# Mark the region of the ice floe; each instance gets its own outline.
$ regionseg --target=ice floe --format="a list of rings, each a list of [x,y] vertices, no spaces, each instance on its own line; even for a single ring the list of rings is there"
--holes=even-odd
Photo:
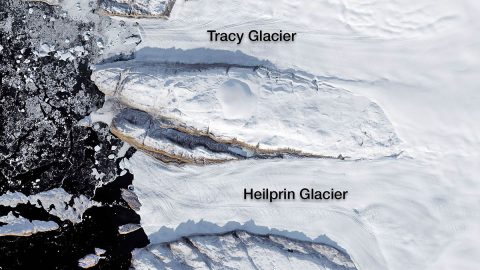
[[[52,215],[59,217],[62,220],[69,220],[76,223],[81,221],[83,213],[90,207],[99,205],[99,203],[88,199],[85,195],[75,196],[71,195],[61,188],[56,188],[48,191],[38,193],[33,195],[27,196],[19,192],[8,192],[0,196],[0,205],[4,206],[15,207],[19,204],[24,204],[29,203],[36,206],[36,207],[43,208]]]
[[[53,221],[29,220],[21,216],[16,217],[12,212],[9,212],[7,216],[0,217],[0,223],[7,223],[4,225],[0,225],[0,236],[29,236],[39,232],[45,232],[55,230],[57,230],[59,227],[57,223]]]

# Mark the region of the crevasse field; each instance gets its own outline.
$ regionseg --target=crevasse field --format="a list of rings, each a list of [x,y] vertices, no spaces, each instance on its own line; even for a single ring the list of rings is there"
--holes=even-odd
[[[199,129],[206,128],[220,136],[244,138],[247,143],[265,145],[269,148],[288,147],[307,152],[336,154],[352,150],[354,158],[345,160],[304,158],[242,160],[207,166],[164,164],[140,151],[122,165],[135,175],[133,185],[142,205],[139,211],[142,224],[153,246],[191,235],[229,232],[238,229],[260,234],[273,234],[331,245],[348,253],[358,269],[478,269],[480,253],[480,38],[480,2],[471,0],[441,1],[334,0],[322,1],[239,1],[193,0],[176,2],[168,19],[127,19],[139,22],[142,41],[136,50],[135,58],[122,67],[141,67],[126,79],[121,94],[116,91],[122,76],[121,67],[99,66],[92,77],[102,91],[127,106],[147,111],[153,115],[171,117]],[[151,67],[161,63],[250,65],[261,65],[272,69],[307,75],[334,93],[323,99],[315,91],[298,93],[281,91],[264,95],[265,82],[241,74],[220,76],[215,71],[171,76]],[[345,201],[314,202],[290,201],[262,202],[243,199],[243,188],[281,190],[285,188],[297,191],[302,188],[349,190]],[[294,43],[259,43],[243,40],[242,44],[209,41],[207,31],[211,29],[224,32],[246,32],[255,29],[298,33]],[[224,97],[224,82],[233,77],[249,85],[251,92]],[[375,111],[368,113],[348,100],[367,100],[376,104]],[[135,255],[134,266],[140,269],[155,266],[144,259],[141,251]],[[352,135],[359,130],[365,131],[367,144],[355,144]],[[395,132],[395,143],[379,145],[377,138],[386,138],[385,132]],[[318,107],[305,106],[310,101]],[[316,130],[315,119],[322,130]]]

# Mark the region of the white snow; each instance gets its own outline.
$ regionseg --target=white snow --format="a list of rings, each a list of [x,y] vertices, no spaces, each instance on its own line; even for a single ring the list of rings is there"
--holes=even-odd
[[[469,132],[470,128],[478,125],[475,117],[469,117],[468,111],[473,111],[480,98],[471,91],[477,89],[480,52],[477,45],[480,41],[477,34],[480,24],[477,15],[480,11],[479,1],[463,0],[456,1],[412,0],[393,2],[374,0],[369,2],[352,0],[336,1],[311,1],[307,3],[299,0],[276,1],[275,6],[268,2],[235,0],[231,1],[212,0],[208,1],[177,1],[168,20],[138,19],[142,33],[142,41],[136,54],[137,60],[201,63],[213,63],[224,62],[240,64],[262,63],[266,59],[281,68],[297,68],[322,77],[329,83],[369,98],[380,106],[393,124],[398,135],[413,147],[426,149],[441,148],[443,152],[458,148],[468,152],[469,146],[478,139],[478,133],[471,132],[466,140],[459,139],[454,145],[442,143],[443,137],[458,138],[458,133]],[[294,43],[243,43],[239,46],[226,42],[209,42],[207,29],[219,29],[223,31],[246,32],[255,28],[271,30],[297,31],[299,36]]]
[[[166,244],[156,244],[150,245],[146,248],[133,251],[133,267],[138,270],[155,269],[185,269],[185,265],[189,269],[287,269],[355,269],[349,258],[330,247],[324,245],[314,244],[307,242],[299,242],[280,237],[256,236],[243,231],[221,235],[205,235],[189,237],[187,241],[183,239]]]
[[[0,222],[7,224],[5,225],[0,225],[0,236],[29,236],[39,232],[45,232],[55,230],[59,228],[58,224],[53,221],[29,220],[20,216],[16,217],[12,212],[9,212],[7,216],[0,217]]]
[[[372,101],[383,111],[403,144],[406,154],[397,159],[347,161],[302,159],[261,161],[256,160],[203,167],[186,166],[181,168],[161,165],[138,151],[125,165],[135,174],[135,189],[142,205],[139,212],[146,231],[153,243],[175,240],[186,235],[226,231],[238,228],[261,233],[274,232],[296,238],[324,241],[324,234],[348,252],[359,269],[473,269],[477,269],[480,255],[480,186],[478,182],[480,153],[480,83],[478,79],[480,72],[480,19],[480,2],[469,0],[449,1],[445,0],[365,1],[352,0],[312,1],[287,0],[273,3],[266,1],[177,1],[168,20],[130,20],[139,22],[143,40],[136,54],[136,62],[159,61],[190,63],[218,63],[275,66],[279,69],[303,70],[316,75],[320,82],[336,89],[346,89],[355,96]],[[338,202],[261,202],[243,201],[242,188],[287,188],[297,190],[306,186],[318,188],[338,188],[349,190],[348,199]],[[240,45],[226,42],[213,43],[208,40],[207,29],[236,32],[247,32],[252,29],[299,32],[294,43],[256,43],[245,41]],[[155,74],[151,80],[135,74],[131,77],[140,80],[126,81],[132,85],[130,97],[136,99],[133,104],[152,102],[152,90],[168,87],[167,79]],[[245,90],[235,96],[219,95],[214,104],[205,103],[214,110],[221,108],[226,117],[249,117],[253,109],[237,110],[220,107],[225,104],[242,109],[252,100]],[[107,95],[114,95],[123,76],[120,68],[103,73],[96,81]],[[195,74],[177,79],[175,89],[198,81]],[[202,93],[189,93],[183,97],[212,93],[201,87]],[[300,132],[311,131],[311,126],[299,128]],[[295,99],[291,102],[297,106],[304,106]],[[291,119],[303,120],[295,113]]]
[[[478,185],[470,181],[475,171],[475,162],[461,162],[454,156],[437,160],[394,159],[355,162],[306,159],[294,160],[246,161],[204,167],[188,166],[180,168],[162,165],[138,151],[126,164],[135,176],[135,191],[142,205],[139,212],[142,225],[153,244],[174,240],[179,237],[199,233],[216,233],[239,229],[262,233],[274,232],[286,236],[323,242],[323,234],[346,250],[360,269],[425,269],[448,254],[442,253],[452,241],[478,229],[479,216],[477,207],[480,202],[477,191]],[[349,190],[346,201],[330,202],[288,201],[270,202],[243,200],[243,188],[279,190],[284,188],[297,191],[303,188]],[[476,261],[471,252],[458,257],[450,257],[464,263],[468,260],[473,270]],[[449,169],[448,164],[462,165],[463,176],[457,176]],[[475,255],[475,243],[471,243],[470,247]]]

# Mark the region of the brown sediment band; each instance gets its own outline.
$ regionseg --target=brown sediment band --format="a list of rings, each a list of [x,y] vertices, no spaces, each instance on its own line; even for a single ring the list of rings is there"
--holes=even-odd
[[[247,143],[239,140],[236,138],[224,138],[217,136],[212,133],[208,131],[204,131],[197,129],[193,127],[188,127],[176,119],[171,117],[156,116],[157,119],[162,120],[162,128],[166,128],[173,129],[185,134],[194,136],[205,137],[210,139],[218,143],[233,147],[238,146],[251,151],[259,155],[288,155],[298,157],[322,158],[337,159],[342,159],[345,157],[338,157],[323,155],[316,154],[306,153],[302,151],[291,148],[287,148],[267,149],[262,148],[258,145],[254,146]],[[169,122],[172,124],[165,124]]]
[[[186,156],[181,156],[170,153],[150,146],[144,144],[135,138],[124,134],[112,124],[110,128],[111,133],[123,141],[128,143],[138,149],[150,155],[155,158],[160,160],[165,163],[188,164],[194,164],[203,165],[224,163],[225,162],[234,160],[236,159],[210,159],[190,158]]]
[[[125,109],[136,114],[141,114],[148,117],[149,125],[144,136],[148,136],[150,129],[161,130],[165,132],[169,130],[178,133],[184,139],[175,141],[172,137],[176,137],[171,135],[169,139],[171,143],[183,148],[190,143],[195,142],[213,153],[218,153],[231,155],[231,158],[197,158],[186,155],[179,155],[147,145],[143,141],[144,138],[138,138],[126,135],[116,123],[126,119],[122,118],[122,112],[117,116],[112,123],[110,129],[113,134],[124,141],[154,157],[166,163],[189,164],[205,165],[222,163],[235,160],[252,159],[282,158],[290,156],[293,157],[343,159],[341,156],[337,157],[306,153],[301,151],[289,148],[269,149],[262,149],[259,145],[253,146],[244,142],[240,141],[235,138],[231,139],[220,138],[207,131],[202,131],[191,127],[187,127],[183,124],[177,124],[176,120],[163,117],[158,117],[154,119],[148,114],[139,110]],[[243,154],[238,152],[243,152],[247,153],[248,150],[251,154]]]

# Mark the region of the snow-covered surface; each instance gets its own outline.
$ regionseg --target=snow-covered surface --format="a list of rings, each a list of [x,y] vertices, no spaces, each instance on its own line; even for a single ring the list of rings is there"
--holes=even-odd
[[[74,223],[81,222],[83,213],[90,207],[99,205],[99,203],[91,200],[83,195],[73,197],[73,196],[61,188],[57,188],[39,193],[33,195],[27,196],[19,192],[8,192],[0,196],[0,205],[5,206],[14,207],[18,204],[23,204],[30,203],[36,207],[43,208],[52,215],[59,217],[62,220],[69,220]],[[74,204],[70,205],[71,201]]]
[[[377,0],[368,1],[348,0],[317,1],[289,0],[276,1],[274,5],[267,1],[253,1],[235,0],[229,1],[212,0],[208,1],[177,1],[168,20],[158,20],[146,19],[138,20],[142,33],[142,42],[138,48],[137,59],[206,63],[228,62],[243,64],[251,58],[239,57],[219,50],[235,51],[239,50],[244,54],[254,56],[258,61],[267,60],[284,68],[297,67],[315,74],[333,78],[371,82],[386,80],[405,80],[419,79],[419,75],[412,78],[411,73],[417,70],[425,74],[431,69],[439,69],[438,64],[447,60],[436,58],[434,53],[426,54],[430,47],[447,49],[449,45],[462,46],[471,36],[467,34],[478,25],[475,16],[478,10],[478,2],[470,0],[451,1],[445,0],[407,0],[400,2]],[[299,33],[294,43],[255,43],[244,40],[240,46],[233,42],[210,42],[206,30],[213,29],[224,32],[247,32],[253,29],[260,29],[266,31],[288,31]],[[185,51],[191,49],[197,50],[195,54]],[[418,62],[418,56],[424,60]]]
[[[478,120],[469,112],[475,112],[480,97],[472,91],[478,88],[478,76],[480,52],[478,48],[479,36],[475,34],[480,27],[478,16],[480,5],[478,1],[466,0],[453,1],[411,0],[396,2],[377,0],[367,2],[354,0],[336,1],[276,1],[275,5],[262,1],[230,1],[213,0],[209,1],[180,1],[176,3],[169,20],[156,20],[148,19],[134,20],[140,23],[142,42],[137,48],[136,59],[191,63],[222,63],[253,65],[262,64],[267,60],[281,68],[294,68],[304,70],[321,77],[327,82],[362,96],[366,96],[379,105],[393,124],[398,136],[417,150],[467,152],[478,140]],[[255,28],[299,32],[296,41],[292,43],[254,43],[244,41],[240,46],[229,42],[209,42],[207,29],[216,29],[227,32],[245,32]],[[452,144],[442,142],[446,137],[456,141]],[[466,140],[461,139],[462,132],[467,136]]]
[[[130,61],[99,67],[92,76],[96,84],[105,94],[117,97],[124,105],[149,112],[153,115],[176,120],[179,125],[186,125],[192,132],[199,131],[204,133],[208,129],[209,134],[225,140],[235,139],[251,146],[270,150],[291,149],[310,154],[338,157],[340,155],[355,158],[369,158],[394,155],[399,153],[399,141],[390,123],[379,106],[366,98],[354,95],[347,91],[319,83],[320,79],[304,72],[282,71],[267,68],[187,65]],[[166,142],[147,141],[141,140],[146,144],[158,148]],[[142,130],[133,131],[143,135]]]
[[[58,224],[53,221],[29,220],[20,216],[16,217],[12,212],[9,212],[7,216],[0,217],[0,222],[7,224],[3,225],[0,225],[0,236],[29,236],[36,233],[41,232],[45,232],[55,230],[59,228]]]
[[[319,83],[348,91],[355,97],[364,97],[378,105],[392,124],[407,154],[402,157],[373,160],[349,161],[298,159],[294,160],[246,161],[203,167],[186,166],[182,168],[162,165],[138,151],[126,165],[135,175],[134,184],[142,206],[139,211],[145,230],[153,243],[176,240],[180,236],[202,233],[213,233],[239,229],[262,233],[273,232],[295,238],[324,242],[326,237],[348,252],[359,269],[477,269],[480,255],[480,191],[478,163],[480,159],[480,96],[478,75],[480,71],[480,19],[480,2],[471,0],[344,1],[277,1],[273,4],[267,1],[213,0],[209,1],[177,1],[168,20],[139,19],[142,41],[136,54],[136,62],[159,61],[205,64],[222,63],[285,69],[302,70],[315,75]],[[261,202],[243,201],[242,188],[288,188],[296,190],[305,187],[349,189],[348,199],[337,202]],[[240,45],[226,42],[211,43],[208,39],[207,29],[235,32],[246,32],[255,29],[299,32],[294,43],[257,43],[245,41]],[[165,85],[165,79],[150,86],[144,77],[132,90],[135,103],[152,101],[149,89]],[[121,77],[120,68],[103,74],[103,91],[114,91]],[[185,75],[181,83],[189,85]]]
[[[28,0],[26,1],[37,2],[42,2],[46,3],[50,5],[57,5],[59,4],[61,0]]]
[[[152,243],[171,241],[183,236],[198,233],[216,233],[239,229],[260,233],[274,233],[304,240],[325,242],[325,235],[347,251],[359,269],[425,269],[446,257],[473,268],[476,264],[475,254],[478,250],[477,242],[464,242],[470,251],[461,255],[443,252],[449,245],[465,235],[478,236],[479,223],[478,206],[480,200],[478,196],[478,184],[472,181],[476,171],[474,161],[459,161],[456,156],[436,160],[394,159],[354,162],[350,161],[304,159],[298,160],[254,160],[202,167],[188,166],[181,168],[163,165],[138,151],[127,163],[127,167],[135,176],[135,189],[142,205],[139,212],[143,227]],[[243,188],[279,190],[297,190],[305,188],[349,190],[346,200],[331,202],[317,202],[297,200],[272,202],[243,200]],[[463,167],[460,176],[450,169],[450,165]]]
[[[109,125],[111,124],[112,120],[115,116],[121,109],[123,106],[116,101],[115,99],[107,98],[104,103],[102,107],[95,111],[91,113],[83,119],[76,123],[81,126],[93,126],[95,123],[100,122]]]
[[[254,269],[333,269],[337,270],[344,269],[356,269],[348,256],[329,246],[307,242],[295,241],[287,238],[275,236],[270,237],[255,235],[241,231],[218,235],[211,235],[195,236],[165,244],[154,244],[149,247],[133,251],[133,267],[138,270],[155,269]]]
[[[151,17],[161,17],[168,16],[176,0],[99,0],[99,5],[106,13],[110,15],[121,16],[128,16]]]

